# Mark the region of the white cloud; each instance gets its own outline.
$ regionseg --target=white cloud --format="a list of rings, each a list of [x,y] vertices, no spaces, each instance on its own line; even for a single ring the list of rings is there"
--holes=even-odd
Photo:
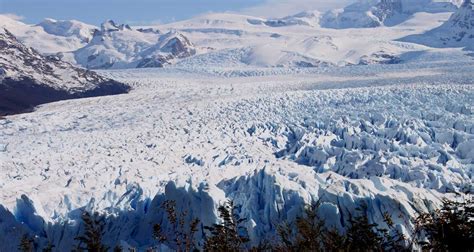
[[[260,16],[265,17],[280,17],[297,13],[306,10],[313,10],[326,11],[331,9],[342,8],[355,1],[356,0],[266,0],[266,2],[260,5],[244,9],[242,13],[250,15]]]

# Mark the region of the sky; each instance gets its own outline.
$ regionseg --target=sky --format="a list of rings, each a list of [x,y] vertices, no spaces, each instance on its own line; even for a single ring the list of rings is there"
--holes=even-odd
[[[75,19],[88,23],[97,25],[107,19],[112,19],[121,23],[128,23],[134,25],[139,25],[165,23],[186,19],[201,14],[212,12],[234,12],[265,17],[279,17],[296,13],[303,10],[315,9],[324,10],[343,7],[353,0],[0,0],[0,13],[7,13],[16,15],[22,17],[23,21],[27,23],[37,23],[46,18],[52,18],[62,20]]]

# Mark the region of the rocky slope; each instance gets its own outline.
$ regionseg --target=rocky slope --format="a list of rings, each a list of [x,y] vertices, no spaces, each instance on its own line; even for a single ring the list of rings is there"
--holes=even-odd
[[[0,115],[2,115],[20,112],[30,109],[34,106],[44,103],[66,99],[124,93],[128,91],[129,87],[120,83],[103,77],[93,72],[74,67],[54,57],[45,57],[33,49],[21,44],[9,31],[5,30],[0,30]]]
[[[461,7],[450,17],[450,19],[440,26],[421,35],[414,35],[403,38],[402,41],[417,43],[439,48],[452,47],[462,47],[468,50],[474,50],[474,3],[470,0],[465,0]]]

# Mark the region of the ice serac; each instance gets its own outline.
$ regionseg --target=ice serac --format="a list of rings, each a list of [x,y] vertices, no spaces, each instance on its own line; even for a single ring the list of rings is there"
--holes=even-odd
[[[190,40],[177,31],[171,31],[165,34],[160,34],[160,32],[146,32],[142,29],[137,30],[133,29],[127,24],[116,24],[113,20],[108,20],[101,25],[101,30],[96,32],[88,45],[74,52],[74,56],[77,63],[89,69],[129,68],[162,67],[172,63],[176,60],[194,55],[196,50]]]
[[[444,23],[441,26],[420,35],[413,35],[400,39],[403,41],[417,43],[439,48],[452,47],[462,47],[468,50],[474,50],[474,3],[470,0],[465,0],[459,9]]]
[[[456,10],[459,5],[459,0],[374,0],[363,0],[357,2],[342,9],[329,11],[324,14],[321,19],[321,27],[341,29],[350,28],[369,28],[383,26],[392,26],[403,22],[410,18],[414,13],[419,12],[437,13],[440,12],[451,12]]]
[[[76,236],[83,232],[84,228],[81,219],[82,212],[87,211],[91,212],[98,211],[105,214],[106,227],[103,241],[107,245],[113,247],[119,243],[131,247],[142,249],[160,245],[152,236],[154,224],[161,224],[164,233],[173,233],[172,227],[168,221],[165,212],[162,208],[163,203],[170,200],[174,201],[178,209],[187,209],[187,216],[183,219],[187,225],[195,218],[199,218],[203,225],[212,225],[216,219],[215,211],[217,205],[205,186],[201,185],[194,189],[189,186],[179,187],[173,181],[164,185],[164,191],[149,198],[144,192],[143,188],[136,184],[128,184],[125,192],[117,198],[112,207],[105,211],[100,210],[101,200],[91,199],[87,205],[72,211],[68,214],[67,219],[57,219],[52,223],[40,216],[41,210],[35,208],[40,202],[35,202],[24,194],[18,199],[12,212],[0,205],[0,243],[0,251],[15,251],[23,235],[27,234],[34,239],[37,247],[44,247],[48,243],[52,243],[58,251],[68,251],[77,244]],[[197,232],[196,238],[201,239],[203,232]],[[10,238],[10,242],[6,242],[6,237]]]
[[[49,57],[45,57],[33,49],[22,44],[7,30],[4,29],[0,31],[0,115],[10,114],[25,111],[37,105],[50,102],[67,99],[125,93],[130,89],[127,85],[105,78],[95,73],[75,67],[53,56]]]

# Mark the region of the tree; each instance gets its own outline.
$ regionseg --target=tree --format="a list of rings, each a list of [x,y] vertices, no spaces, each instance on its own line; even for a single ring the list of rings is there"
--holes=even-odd
[[[75,240],[78,240],[79,242],[77,250],[81,251],[85,250],[89,252],[108,252],[108,247],[103,244],[102,241],[104,233],[105,220],[97,213],[94,213],[92,216],[89,212],[85,211],[82,215],[82,219],[84,224],[84,234],[75,238]]]
[[[218,210],[221,223],[215,224],[211,226],[206,226],[205,229],[209,231],[210,235],[206,237],[204,245],[204,251],[219,251],[235,252],[245,250],[245,246],[250,240],[246,234],[246,230],[241,224],[247,220],[242,218],[237,214],[237,210],[232,201],[227,202],[229,203],[219,206]]]
[[[200,223],[199,219],[195,218],[190,221],[189,226],[186,225],[186,219],[188,219],[188,211],[183,211],[178,214],[175,201],[165,201],[162,205],[162,207],[166,212],[167,219],[171,226],[171,233],[167,233],[162,229],[162,225],[156,223],[153,227],[153,237],[161,243],[167,242],[179,252],[186,252],[198,250],[195,239],[195,234],[198,230],[199,223]]]
[[[319,207],[319,202],[305,207],[303,215],[297,218],[295,223],[290,224],[286,223],[279,225],[278,232],[281,241],[281,245],[277,246],[277,250],[282,251],[404,251],[408,249],[405,244],[406,240],[404,236],[395,228],[392,220],[389,214],[384,213],[384,220],[389,229],[380,228],[378,224],[371,224],[366,213],[367,207],[363,204],[357,208],[359,215],[350,219],[348,228],[342,233],[335,228],[329,229],[324,221],[318,216],[317,211]]]
[[[24,234],[21,239],[19,244],[18,249],[23,252],[33,252],[34,250],[34,241],[28,234]]]
[[[348,229],[346,230],[344,246],[346,250],[355,251],[410,251],[407,239],[400,231],[396,229],[390,214],[386,212],[383,215],[384,220],[383,222],[389,229],[379,227],[381,223],[370,223],[367,214],[367,205],[364,203],[355,209],[359,212],[358,216],[349,220],[350,225]]]
[[[474,251],[474,202],[472,199],[462,202],[457,202],[444,199],[442,209],[422,214],[416,219],[416,231],[418,237],[427,239],[427,241],[419,241],[418,243],[425,249],[433,251]]]
[[[276,228],[282,242],[278,250],[295,251],[321,251],[323,242],[323,233],[325,230],[325,223],[318,218],[317,214],[317,210],[319,206],[319,202],[305,207],[304,212],[302,216],[297,217],[296,222],[291,224],[285,222]]]
[[[334,229],[327,229],[323,237],[323,247],[325,251],[343,251],[347,250],[346,247],[346,236],[342,235],[337,229],[333,228]]]
[[[349,220],[350,226],[346,232],[346,247],[351,251],[383,251],[383,238],[377,231],[378,224],[371,224],[368,219],[367,214],[365,214],[367,207],[364,205],[356,209],[362,213],[358,216]]]
[[[56,247],[50,242],[48,242],[46,246],[42,249],[42,252],[52,252],[54,247]]]

